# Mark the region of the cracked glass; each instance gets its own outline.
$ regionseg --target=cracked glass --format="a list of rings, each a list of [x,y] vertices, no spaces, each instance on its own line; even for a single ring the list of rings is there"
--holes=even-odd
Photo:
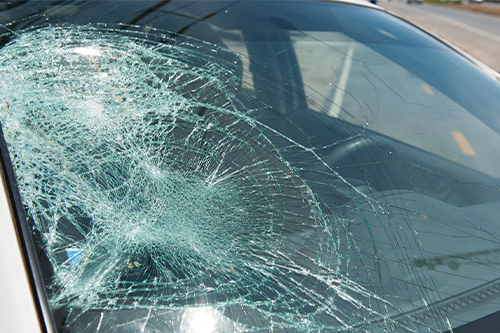
[[[0,120],[38,257],[56,330],[64,332],[445,332],[499,310],[499,193],[498,108],[500,96],[500,83],[454,51],[421,31],[380,10],[347,4],[312,2],[113,2],[70,2],[64,5],[29,1],[4,5],[0,55]],[[88,15],[98,9],[104,14]]]

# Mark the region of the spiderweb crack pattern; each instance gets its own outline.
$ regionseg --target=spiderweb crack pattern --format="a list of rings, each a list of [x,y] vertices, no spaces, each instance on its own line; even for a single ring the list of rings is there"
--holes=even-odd
[[[146,309],[148,319],[153,311],[167,310],[172,316],[182,310],[209,307],[227,324],[217,326],[220,331],[304,331],[385,329],[411,330],[390,320],[388,313],[397,310],[386,300],[352,280],[341,268],[349,258],[339,250],[341,246],[357,249],[346,230],[348,222],[327,213],[318,197],[275,145],[277,141],[286,141],[287,148],[318,159],[318,155],[261,123],[253,114],[266,106],[242,88],[237,64],[240,56],[232,52],[203,42],[166,34],[152,34],[103,26],[67,26],[34,28],[21,34],[2,50],[0,57],[1,98],[7,103],[1,110],[1,120],[25,206],[37,232],[43,236],[43,248],[54,270],[53,282],[48,288],[51,306],[55,309],[67,307],[76,313],[67,324],[68,328],[88,311],[105,311]],[[376,327],[367,324],[374,320],[383,322]],[[339,177],[332,171],[330,177]]]

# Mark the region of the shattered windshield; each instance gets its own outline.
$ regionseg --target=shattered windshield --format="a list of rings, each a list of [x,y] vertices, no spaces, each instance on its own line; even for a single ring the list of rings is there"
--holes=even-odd
[[[45,289],[56,329],[63,332],[319,332],[355,331],[360,332],[444,332],[500,310],[499,213],[499,128],[500,83],[470,62],[417,29],[379,10],[343,4],[315,2],[133,2],[78,2],[62,5],[27,1],[4,6],[0,55],[0,120],[38,256]],[[98,7],[102,15],[88,15]]]

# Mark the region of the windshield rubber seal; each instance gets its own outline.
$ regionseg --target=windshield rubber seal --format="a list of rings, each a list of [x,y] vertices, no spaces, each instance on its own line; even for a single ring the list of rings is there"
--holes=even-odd
[[[5,189],[6,193],[12,213],[14,225],[17,235],[26,270],[27,276],[33,296],[34,305],[38,316],[41,332],[48,333],[56,332],[55,325],[44,288],[42,276],[30,231],[21,199],[15,174],[10,158],[1,123],[0,124],[0,166],[4,179]]]

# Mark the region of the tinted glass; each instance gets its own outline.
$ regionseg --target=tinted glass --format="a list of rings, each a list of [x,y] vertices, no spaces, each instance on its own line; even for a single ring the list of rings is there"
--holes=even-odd
[[[498,311],[499,307],[499,180],[499,126],[500,84],[493,76],[422,31],[378,9],[339,3],[310,2],[74,1],[60,3],[23,1],[3,4],[0,60],[1,122],[42,269],[48,301],[59,331],[182,331],[186,332],[239,331],[445,331]]]

